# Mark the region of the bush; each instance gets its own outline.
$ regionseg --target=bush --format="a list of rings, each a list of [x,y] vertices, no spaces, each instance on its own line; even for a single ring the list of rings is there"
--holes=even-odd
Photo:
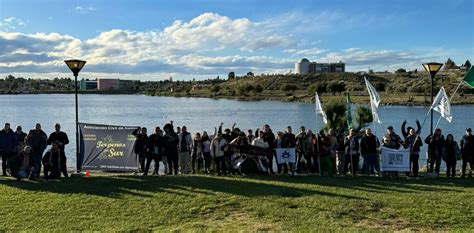
[[[259,85],[256,85],[253,90],[255,93],[262,93],[263,92],[263,88]]]
[[[290,84],[286,84],[282,86],[281,90],[287,92],[291,93],[292,92],[298,89],[296,85]]]

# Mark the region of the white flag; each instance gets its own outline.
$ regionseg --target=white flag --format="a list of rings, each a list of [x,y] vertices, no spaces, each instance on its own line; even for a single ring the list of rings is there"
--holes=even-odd
[[[380,124],[382,123],[379,118],[377,110],[381,101],[381,100],[380,96],[376,90],[372,85],[366,78],[364,75],[364,79],[367,87],[368,92],[370,97],[371,107],[373,118],[374,121],[379,123]]]
[[[440,113],[442,117],[446,119],[447,121],[451,123],[452,119],[452,117],[450,103],[449,99],[445,91],[444,87],[441,87],[440,91],[438,93],[435,98],[431,107],[434,110]]]
[[[325,112],[323,111],[321,103],[318,95],[316,91],[315,98],[315,105],[316,113],[318,113],[322,115],[322,119],[324,124],[327,124],[327,117]]]
[[[277,156],[277,162],[278,164],[289,163],[294,163],[296,160],[296,155],[295,148],[283,149],[283,148],[281,149],[275,149]]]

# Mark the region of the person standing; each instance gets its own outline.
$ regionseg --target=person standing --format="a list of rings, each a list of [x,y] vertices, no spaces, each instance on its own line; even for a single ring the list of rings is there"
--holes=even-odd
[[[430,161],[429,168],[429,172],[433,172],[433,170],[438,175],[439,175],[442,156],[444,148],[445,143],[445,139],[443,134],[442,136],[441,128],[437,128],[434,133],[434,135],[428,135],[425,139],[425,143],[428,144],[431,158],[430,156],[429,161]]]
[[[410,163],[411,171],[412,171],[415,178],[418,177],[419,169],[419,159],[420,149],[423,145],[422,141],[418,133],[416,133],[414,129],[409,127],[407,136],[405,139],[405,144],[410,146]],[[411,172],[407,172],[406,175],[409,176]]]
[[[337,156],[338,142],[336,135],[335,130],[331,129],[330,128],[327,136],[330,142],[330,150],[331,160],[333,168],[333,174],[337,174],[337,168],[336,164],[337,160]]]
[[[39,177],[39,176],[41,169],[42,156],[47,146],[47,138],[48,138],[46,134],[41,128],[41,124],[37,123],[35,126],[35,129],[30,130],[26,138],[26,140],[29,146],[31,146],[32,150],[31,159],[33,171],[30,174],[30,175],[29,179],[34,180]]]
[[[227,141],[222,137],[222,133],[223,132],[219,131],[216,136],[211,142],[210,147],[211,156],[214,157],[216,166],[216,171],[218,175],[219,176],[224,175],[225,177],[226,173],[226,168],[224,155],[228,148],[227,143]]]
[[[297,162],[298,160],[297,167],[297,172],[300,173],[305,170],[306,174],[310,172],[311,162],[311,158],[308,154],[308,141],[305,128],[306,127],[302,126],[301,125],[299,133],[296,136],[296,146]]]
[[[210,146],[211,148],[211,142],[209,137],[206,131],[203,132],[202,141],[203,148],[202,151],[203,151],[204,163],[205,172],[206,174],[210,174],[210,169],[212,157],[211,155],[211,151]]]
[[[321,167],[321,174],[323,175],[327,175],[332,176],[333,174],[333,167],[331,159],[331,151],[330,153],[331,144],[330,139],[325,135],[324,130],[320,130],[318,138],[319,138],[319,151]]]
[[[360,148],[359,139],[353,128],[349,129],[349,134],[345,139],[344,143],[345,149],[345,159],[344,174],[347,173],[350,163],[350,169],[353,176],[355,175],[358,169],[359,159],[360,156],[359,151]]]
[[[165,132],[165,134],[163,140],[163,146],[164,154],[167,158],[168,165],[169,167],[168,171],[168,175],[171,175],[174,171],[174,175],[178,175],[178,161],[179,159],[178,154],[179,136],[174,132],[173,125],[171,124],[166,124],[163,128]]]
[[[296,136],[292,133],[291,128],[292,127],[288,127],[286,131],[283,135],[282,140],[282,148],[287,148],[289,149],[296,148]],[[296,164],[297,158],[295,155],[295,161],[287,163],[289,164],[291,174],[294,176],[296,175]],[[288,168],[285,163],[284,165],[283,163],[283,167],[279,168],[286,174],[288,173]]]
[[[12,131],[10,127],[10,123],[6,123],[3,130],[0,131],[0,152],[2,160],[2,168],[3,176],[7,176],[6,169],[7,171],[8,161],[14,154],[15,148],[16,148],[18,144],[18,140],[16,134]]]
[[[336,153],[336,169],[337,175],[344,175],[346,171],[345,166],[345,147],[344,143],[345,137],[343,132],[342,131],[336,135],[337,144]]]
[[[149,136],[147,140],[147,146],[146,161],[145,170],[143,174],[145,176],[147,176],[151,164],[153,160],[154,162],[154,169],[152,175],[159,175],[159,164],[161,160],[162,150],[161,146],[163,137],[163,134],[160,128],[161,127],[156,127],[155,126],[154,133]]]
[[[192,151],[191,155],[192,159],[192,173],[195,174],[199,173],[200,170],[203,163],[203,149],[202,138],[200,133],[196,133],[194,136],[194,138],[192,140],[192,146],[191,144]],[[197,160],[197,165],[196,163]],[[197,171],[196,169],[197,166]]]
[[[19,145],[23,146],[25,143],[25,139],[27,135],[27,134],[22,131],[22,126],[18,125],[16,129],[16,133],[15,131],[17,137],[18,143]]]
[[[133,131],[132,134],[135,135],[136,139],[134,151],[137,157],[139,162],[140,168],[139,172],[142,173],[145,171],[146,154],[147,150],[147,142],[148,138],[147,133],[147,128],[143,127],[144,128],[139,128]]]
[[[60,152],[59,161],[59,167],[60,171],[66,178],[68,177],[66,159],[65,150],[65,146],[70,142],[66,133],[61,131],[61,127],[59,123],[55,123],[55,132],[51,133],[47,141],[47,145],[51,145],[54,143],[56,143],[58,147]]]
[[[274,150],[274,149],[273,145],[275,140],[275,136],[271,129],[269,125],[265,124],[267,125],[264,125],[264,131],[263,139],[267,144],[269,149]],[[273,167],[273,158],[277,155],[273,153],[272,154],[268,154],[267,157],[269,164],[269,169],[271,174],[273,174],[275,173]]]
[[[461,144],[462,160],[462,171],[461,178],[465,178],[467,165],[468,163],[470,167],[469,177],[472,177],[472,171],[474,168],[474,136],[472,133],[472,129],[468,127],[465,131],[465,135],[463,135],[463,136],[460,143]]]
[[[455,177],[456,173],[456,164],[457,158],[460,153],[460,149],[452,134],[448,134],[446,138],[445,145],[445,149],[443,155],[443,159],[446,163],[446,175],[448,178],[451,177]]]
[[[380,145],[380,144],[376,136],[372,134],[372,130],[368,127],[365,131],[365,133],[362,137],[360,141],[360,143],[361,153],[364,160],[364,173],[368,176],[371,174],[372,170],[376,170],[377,176],[379,176],[380,171],[378,163],[377,153],[378,153],[377,149]]]
[[[192,141],[191,133],[187,132],[187,128],[188,127],[184,126],[181,129],[181,133],[178,134],[179,138],[178,151],[179,149],[179,161],[181,172],[181,174],[189,174],[189,166],[190,152]]]

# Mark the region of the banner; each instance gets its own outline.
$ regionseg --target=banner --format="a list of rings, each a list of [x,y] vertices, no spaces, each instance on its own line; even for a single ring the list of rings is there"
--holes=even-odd
[[[268,148],[264,148],[250,145],[240,145],[228,144],[228,149],[234,153],[239,153],[244,154],[248,156],[265,156],[270,157],[268,156],[273,156],[273,150]]]
[[[464,80],[464,82],[468,85],[469,85],[470,88],[474,88],[474,68],[471,67],[469,71],[466,74],[463,80]]]
[[[323,109],[317,92],[316,91],[315,98],[315,110],[317,114],[321,114],[322,118],[324,124],[327,124],[327,116]]]
[[[93,170],[116,171],[138,171],[139,168],[137,158],[134,152],[134,148],[136,137],[131,133],[140,127],[122,126],[100,125],[95,124],[79,123],[80,131],[80,146],[81,144],[80,154],[78,160],[78,170]]]
[[[351,104],[351,100],[349,92],[347,92],[346,101],[346,116],[347,124],[349,129],[353,127],[352,117]]]
[[[296,160],[296,155],[295,148],[290,148],[286,149],[282,148],[283,149],[276,149],[277,161],[278,164],[282,164],[286,163],[295,162]]]
[[[406,172],[410,171],[410,148],[406,149],[402,147],[398,150],[392,149],[382,146],[381,149],[381,171],[393,171]]]

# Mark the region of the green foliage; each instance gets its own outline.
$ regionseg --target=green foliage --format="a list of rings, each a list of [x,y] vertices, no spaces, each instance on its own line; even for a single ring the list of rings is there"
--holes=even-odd
[[[325,126],[329,129],[335,129],[338,131],[343,131],[347,129],[346,118],[346,106],[344,102],[342,101],[331,101],[323,106],[325,112],[327,116],[328,124]]]
[[[340,93],[345,91],[346,90],[346,86],[344,82],[332,82],[328,84],[327,89],[330,92],[334,95],[336,94],[334,93]]]
[[[229,72],[228,77],[229,80],[234,79],[235,79],[236,75],[235,77],[235,72]]]
[[[444,69],[455,69],[457,67],[454,61],[452,61],[449,57],[448,59],[444,65]]]
[[[378,92],[383,92],[385,91],[385,87],[386,87],[385,83],[381,82],[379,82],[375,83],[375,86],[374,86]]]
[[[291,84],[286,84],[282,86],[281,90],[287,92],[291,93],[292,92],[293,92],[299,88],[295,85]]]
[[[400,68],[396,70],[395,73],[398,74],[405,74],[406,72],[406,70],[402,68]]]
[[[369,107],[361,105],[362,106],[358,106],[356,110],[356,120],[358,124],[358,128],[360,129],[365,127],[371,123],[372,121],[373,123],[373,117],[371,109]]]
[[[213,93],[219,92],[220,88],[220,86],[218,85],[213,85],[211,89],[211,92],[215,92]]]
[[[262,93],[263,91],[263,90],[262,86],[258,84],[258,85],[255,86],[253,90],[254,92],[258,94],[258,93]]]
[[[311,85],[307,88],[307,91],[309,95],[314,95],[315,93],[316,92],[321,95],[322,94],[326,92],[327,92],[327,83],[323,82],[319,82]]]

